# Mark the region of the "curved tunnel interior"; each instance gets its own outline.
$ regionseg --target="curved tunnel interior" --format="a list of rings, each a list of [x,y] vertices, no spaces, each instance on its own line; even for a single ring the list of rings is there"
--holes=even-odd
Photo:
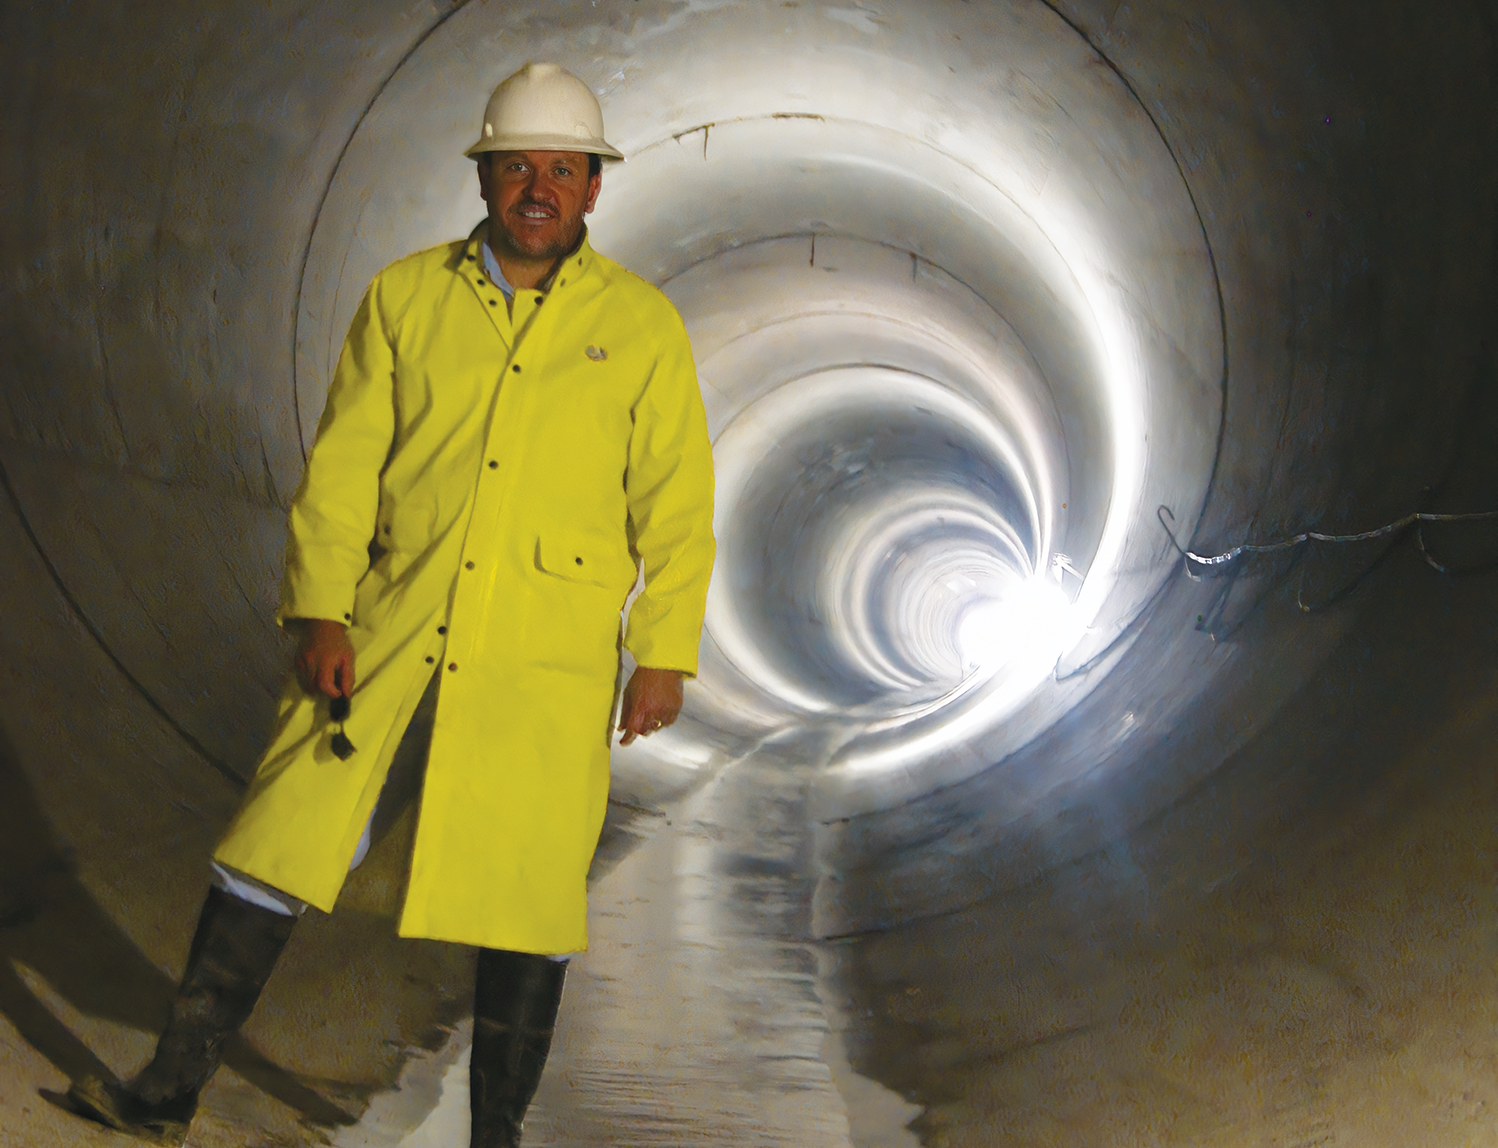
[[[1167,576],[1173,559],[1148,511],[1167,504],[1189,535],[1209,483],[1223,408],[1222,330],[1207,238],[1177,163],[1147,114],[1076,30],[1045,7],[890,11],[875,24],[745,7],[706,22],[644,20],[598,33],[596,75],[613,133],[631,158],[612,169],[591,230],[600,248],[666,289],[692,333],[715,442],[722,555],[710,600],[704,670],[685,725],[620,764],[622,779],[662,754],[702,769],[734,759],[768,736],[820,736],[828,770],[860,809],[887,799],[874,776],[899,770],[915,787],[959,781],[1056,722],[1087,688],[1046,685],[1061,657],[1081,664],[1108,650]],[[526,59],[566,50],[570,18],[537,15],[517,43],[513,10],[479,6],[456,13],[405,59],[360,122],[320,208],[300,291],[296,393],[304,443],[310,436],[340,339],[369,275],[400,254],[473,226],[473,174],[445,160],[472,126],[460,114],[433,123],[432,107],[459,107],[463,84],[496,82]],[[922,38],[885,35],[894,19],[923,24]]]
[[[1453,1020],[1498,1010],[1483,816],[1491,814],[1492,578],[1441,580],[1418,554],[1475,565],[1495,541],[1481,525],[1289,550],[1208,568],[1181,559],[1305,531],[1353,533],[1411,513],[1498,507],[1491,454],[1498,126],[1491,3],[1450,4],[1429,20],[1388,5],[1272,7],[1042,3],[471,3],[310,13],[267,1],[252,8],[159,6],[136,23],[97,13],[85,35],[39,8],[7,14],[6,294],[4,771],[4,1079],[37,1079],[142,1060],[206,878],[204,863],[268,732],[287,651],[272,622],[285,518],[348,321],[373,273],[403,254],[468,233],[484,212],[464,148],[486,93],[527,60],[557,59],[590,83],[626,163],[609,165],[589,233],[596,248],[666,291],[690,332],[714,445],[718,552],[697,678],[677,726],[615,753],[611,810],[592,879],[594,946],[578,966],[530,1134],[538,1144],[1096,1144],[1464,1143],[1498,1128],[1493,1039]],[[352,879],[337,913],[304,929],[209,1101],[202,1142],[429,1145],[462,1127],[466,953],[389,936],[409,824]],[[37,1143],[72,1142],[67,1117],[39,1101],[7,1115]],[[70,162],[103,139],[136,140],[112,166]],[[1414,1114],[1380,1127],[1378,1102]]]

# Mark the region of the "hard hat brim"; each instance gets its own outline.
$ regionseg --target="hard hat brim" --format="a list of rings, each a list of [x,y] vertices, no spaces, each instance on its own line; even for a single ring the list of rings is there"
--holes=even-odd
[[[503,151],[558,151],[600,155],[607,159],[622,160],[626,157],[620,151],[600,138],[586,139],[563,135],[512,135],[481,139],[463,153],[469,158],[486,152]]]

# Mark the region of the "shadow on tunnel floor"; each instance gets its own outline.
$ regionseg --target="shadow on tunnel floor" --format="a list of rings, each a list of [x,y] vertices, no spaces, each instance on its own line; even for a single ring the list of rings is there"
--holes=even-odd
[[[88,1072],[113,1080],[115,1074],[28,986],[16,966],[29,968],[80,1013],[155,1035],[166,1021],[177,983],[153,963],[92,897],[78,877],[69,851],[55,836],[8,738],[0,729],[0,1009],[23,1039],[72,1080]],[[349,1124],[353,1118],[237,1035],[227,1045],[224,1062],[248,1082],[296,1111],[307,1122],[322,1125]]]

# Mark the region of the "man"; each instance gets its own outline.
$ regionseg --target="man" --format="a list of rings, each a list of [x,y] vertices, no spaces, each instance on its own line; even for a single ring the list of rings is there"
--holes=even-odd
[[[591,250],[582,221],[600,194],[602,157],[623,158],[604,138],[600,106],[582,82],[556,65],[534,64],[509,77],[491,97],[474,156],[489,218],[467,239],[402,259],[376,276],[351,325],[291,518],[280,618],[301,640],[272,739],[242,805],[215,854],[216,881],[203,911],[172,1017],[152,1063],[126,1087],[81,1079],[69,1095],[84,1114],[157,1143],[180,1144],[225,1039],[245,1020],[305,904],[330,911],[348,871],[362,858],[399,743],[430,729],[399,933],[479,946],[471,1077],[474,1148],[514,1145],[546,1058],[569,954],[586,947],[586,876],[605,812],[622,609],[642,563],[644,580],[623,639],[639,665],[624,690],[619,725],[625,744],[674,722],[682,702],[682,678],[693,673],[713,552],[711,451],[688,342],[677,313],[659,292]]]

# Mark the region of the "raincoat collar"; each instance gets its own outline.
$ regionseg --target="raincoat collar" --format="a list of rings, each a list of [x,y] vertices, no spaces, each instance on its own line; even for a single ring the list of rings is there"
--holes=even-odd
[[[557,288],[579,279],[591,269],[596,257],[591,245],[588,230],[585,225],[577,247],[557,265],[548,284],[543,288],[542,293],[548,296]],[[458,264],[459,271],[466,266],[469,270],[478,271],[484,268],[482,249],[490,222],[486,217],[476,225],[471,232]]]

